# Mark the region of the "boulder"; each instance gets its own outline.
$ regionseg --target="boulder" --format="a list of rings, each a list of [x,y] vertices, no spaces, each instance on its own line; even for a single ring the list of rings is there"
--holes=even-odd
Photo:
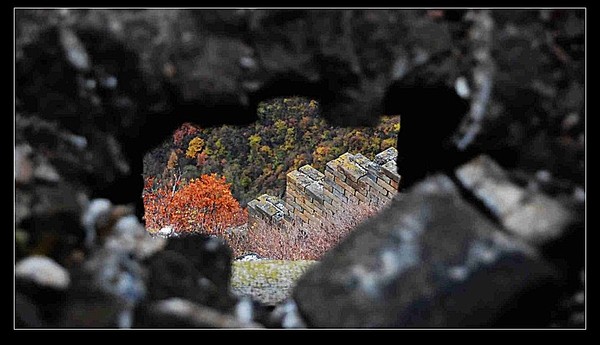
[[[299,312],[311,327],[474,327],[493,326],[530,327],[543,326],[548,320],[548,310],[556,302],[558,282],[554,269],[539,256],[534,249],[518,239],[506,235],[492,222],[463,200],[451,180],[443,175],[436,175],[418,184],[406,194],[399,194],[388,208],[352,231],[348,237],[326,255],[321,262],[300,278],[293,293]]]

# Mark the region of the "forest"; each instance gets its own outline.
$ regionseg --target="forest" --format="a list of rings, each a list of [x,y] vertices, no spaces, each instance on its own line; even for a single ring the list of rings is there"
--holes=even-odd
[[[226,182],[230,184],[233,197],[244,207],[247,202],[264,193],[281,197],[285,191],[286,173],[309,163],[321,172],[327,162],[348,151],[359,153],[371,158],[377,153],[396,145],[396,139],[400,126],[399,116],[384,116],[377,127],[338,127],[329,125],[321,115],[318,102],[300,97],[290,97],[273,99],[259,104],[257,111],[259,120],[252,125],[243,127],[225,125],[218,127],[200,128],[190,123],[185,123],[174,132],[173,136],[144,156],[144,167],[143,174],[146,180],[154,177],[156,183],[173,179],[185,181],[209,174],[216,174],[225,178]]]

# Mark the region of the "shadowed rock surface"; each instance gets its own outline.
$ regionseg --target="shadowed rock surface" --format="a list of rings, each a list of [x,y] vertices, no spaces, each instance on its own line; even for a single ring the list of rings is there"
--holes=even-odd
[[[310,326],[319,327],[477,327],[495,325],[514,327],[538,327],[548,322],[549,306],[555,304],[558,298],[558,277],[550,266],[529,246],[504,234],[501,230],[461,199],[457,189],[447,177],[438,175],[421,182],[407,193],[398,195],[391,206],[376,217],[360,225],[339,245],[327,254],[322,261],[299,280],[293,295],[300,312]]]
[[[224,250],[206,251],[203,245],[175,245],[171,239],[167,251],[159,238],[139,237],[139,227],[125,210],[135,203],[140,218],[142,156],[186,120],[205,126],[227,123],[245,124],[255,120],[256,103],[272,96],[298,95],[319,98],[323,115],[335,125],[374,124],[382,113],[402,115],[397,164],[405,189],[440,171],[454,179],[455,170],[482,152],[495,161],[515,188],[545,195],[541,203],[528,204],[556,210],[569,208],[575,224],[528,245],[503,232],[540,213],[526,211],[523,218],[501,221],[485,205],[478,189],[461,188],[460,194],[442,188],[432,194],[417,188],[404,195],[383,215],[367,223],[323,261],[324,266],[309,273],[295,295],[297,301],[284,304],[272,325],[290,327],[304,324],[297,315],[296,306],[309,326],[332,325],[532,325],[584,327],[585,281],[585,38],[585,10],[319,10],[80,10],[15,10],[15,262],[34,256],[45,256],[70,273],[66,291],[41,284],[44,280],[16,279],[15,314],[17,327],[92,327],[166,326],[172,318],[162,301],[186,299],[183,320],[174,324],[192,327],[224,325],[193,316],[209,307],[230,321],[237,303],[228,293],[231,268]],[[553,268],[559,269],[558,282],[565,285],[560,303],[553,303]],[[110,206],[86,218],[92,204]],[[414,230],[427,218],[423,233]],[[405,228],[404,238],[391,234]],[[363,236],[372,242],[354,243]]]

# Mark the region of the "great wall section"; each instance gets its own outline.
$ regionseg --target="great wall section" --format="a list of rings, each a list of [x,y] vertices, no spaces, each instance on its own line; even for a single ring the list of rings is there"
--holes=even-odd
[[[367,205],[381,206],[389,202],[397,192],[401,176],[397,173],[396,166],[397,150],[391,147],[376,155],[372,161],[360,153],[354,154],[347,152],[335,159],[328,162],[324,174],[310,165],[305,165],[287,174],[286,188],[284,199],[266,194],[262,195],[248,203],[249,223],[258,218],[273,223],[297,221],[312,224],[321,223],[324,218],[335,214],[346,205],[363,203]]]

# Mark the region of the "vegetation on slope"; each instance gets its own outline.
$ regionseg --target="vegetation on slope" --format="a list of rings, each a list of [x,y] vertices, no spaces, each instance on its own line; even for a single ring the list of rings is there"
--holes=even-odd
[[[399,117],[382,117],[380,125],[373,128],[347,128],[330,126],[319,114],[319,107],[316,101],[298,97],[274,99],[260,104],[258,108],[259,121],[247,127],[225,126],[210,128],[200,128],[188,123],[182,125],[169,140],[147,154],[144,160],[144,177],[169,178],[176,174],[184,181],[206,174],[215,173],[226,178],[231,185],[232,194],[243,206],[258,195],[265,193],[276,196],[282,196],[285,190],[286,176],[288,172],[305,164],[310,164],[317,169],[322,171],[326,163],[347,151],[360,152],[368,157],[396,144],[396,138],[400,126]]]

